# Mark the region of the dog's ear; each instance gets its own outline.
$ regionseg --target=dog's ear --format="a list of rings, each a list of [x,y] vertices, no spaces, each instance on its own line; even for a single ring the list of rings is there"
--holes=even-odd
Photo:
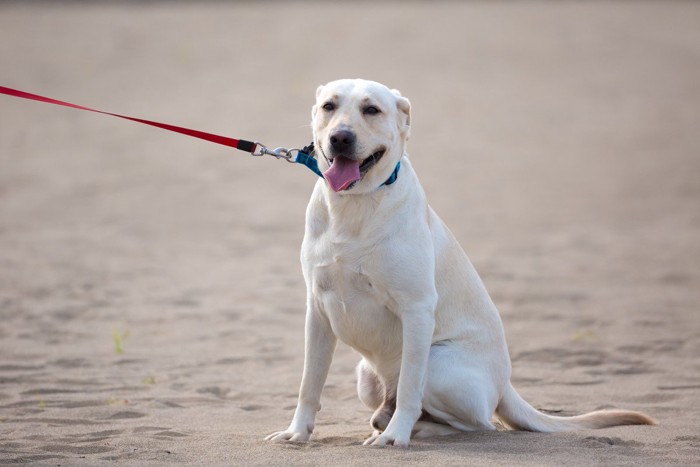
[[[407,140],[410,134],[411,116],[411,106],[410,102],[407,98],[403,97],[399,91],[395,89],[391,89],[392,93],[395,95],[397,103],[397,107],[400,113],[401,119],[399,123],[399,127],[401,131],[404,135]]]
[[[317,88],[315,96],[316,98],[316,103],[313,105],[312,110],[312,120],[315,116],[316,112],[318,108],[318,100],[325,86],[321,85]]]

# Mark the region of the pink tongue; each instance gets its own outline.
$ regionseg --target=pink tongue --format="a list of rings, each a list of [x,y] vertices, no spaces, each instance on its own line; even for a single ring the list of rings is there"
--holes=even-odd
[[[361,178],[359,166],[360,165],[359,161],[355,161],[344,157],[338,156],[334,160],[330,168],[323,174],[333,190],[337,192],[344,190],[350,185]]]

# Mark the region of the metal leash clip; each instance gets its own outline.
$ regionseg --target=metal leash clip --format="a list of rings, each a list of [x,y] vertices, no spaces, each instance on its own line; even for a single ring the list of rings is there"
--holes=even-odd
[[[289,149],[283,147],[279,147],[274,149],[269,149],[261,143],[256,142],[256,150],[251,154],[254,156],[260,156],[269,155],[274,157],[278,159],[283,159],[290,163],[295,163],[294,152],[299,152],[300,150],[295,148]]]
[[[297,163],[305,166],[315,173],[319,177],[323,178],[323,172],[319,169],[317,159],[316,161],[314,146],[313,142],[302,149],[293,148],[289,149],[281,147],[273,149],[269,149],[261,143],[256,142],[254,151],[250,152],[254,156],[260,156],[269,155],[279,159],[283,159],[290,163]]]

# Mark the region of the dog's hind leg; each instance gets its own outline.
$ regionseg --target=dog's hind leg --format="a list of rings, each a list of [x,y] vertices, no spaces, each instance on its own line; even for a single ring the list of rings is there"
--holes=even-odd
[[[396,398],[392,396],[392,398],[385,400],[382,404],[374,413],[370,420],[370,425],[378,432],[383,432],[388,425],[396,409]]]
[[[396,409],[396,396],[388,392],[384,383],[378,375],[364,359],[357,365],[357,389],[360,400],[367,406],[375,411],[370,420],[370,424],[376,433],[384,431],[389,423]]]
[[[448,425],[426,421],[419,420],[414,426],[411,437],[414,438],[427,438],[439,436],[443,436],[457,434],[463,431]]]
[[[430,356],[427,382],[423,398],[423,410],[439,421],[461,431],[495,430],[492,419],[499,397],[497,382],[493,380],[488,372],[484,370],[461,349],[452,348],[448,346],[432,346]],[[425,427],[424,431],[427,436],[435,427]]]
[[[356,368],[357,380],[357,390],[358,396],[361,402],[371,409],[376,410],[381,406],[384,400],[384,385],[378,375],[370,366],[364,358],[358,364]]]

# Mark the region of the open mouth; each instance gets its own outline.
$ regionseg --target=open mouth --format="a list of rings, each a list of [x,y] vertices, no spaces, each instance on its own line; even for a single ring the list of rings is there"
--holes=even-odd
[[[332,166],[324,173],[324,177],[328,182],[333,190],[337,192],[351,189],[358,181],[362,179],[367,172],[378,163],[386,152],[386,148],[382,147],[363,160],[359,161],[342,156],[338,156],[328,159]]]
[[[374,165],[376,165],[383,156],[386,151],[383,147],[372,154],[361,163],[359,168],[362,175],[369,171]]]

